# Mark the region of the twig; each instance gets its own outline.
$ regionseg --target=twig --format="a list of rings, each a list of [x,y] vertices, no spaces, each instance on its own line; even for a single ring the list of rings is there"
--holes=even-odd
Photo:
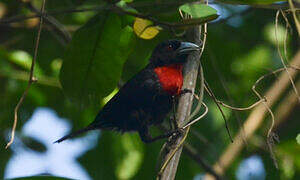
[[[259,104],[263,101],[267,101],[263,99],[258,101],[251,105],[247,107],[243,108],[235,107],[228,105],[221,101],[217,99],[216,98],[216,102],[223,106],[233,110],[239,111],[243,111],[252,109],[253,108]],[[194,95],[196,99],[198,99],[200,98],[196,95]]]
[[[221,101],[217,100],[217,102],[223,106],[233,110],[240,111],[250,110],[251,109],[255,107],[261,103],[265,101],[266,103],[266,100],[264,99],[262,99],[249,106],[244,108],[234,107],[231,106],[226,104]]]
[[[27,94],[30,87],[31,87],[32,83],[36,82],[37,80],[34,76],[34,69],[36,61],[39,44],[41,31],[42,30],[43,20],[43,16],[41,16],[40,19],[38,30],[38,32],[36,40],[34,52],[34,56],[32,61],[29,78],[28,85],[25,90],[19,101],[16,106],[14,110],[14,121],[10,140],[7,144],[5,148],[7,149],[13,142],[18,119],[18,112],[19,108],[22,104]],[[41,11],[43,14],[45,7],[45,1],[47,0],[43,0]]]
[[[292,12],[292,13],[295,23],[298,33],[299,38],[300,36],[300,24],[298,18],[296,14],[296,10],[294,4],[292,0],[288,0],[289,6]]]
[[[186,128],[191,126],[192,125],[197,122],[204,117],[205,117],[208,112],[208,108],[206,104],[202,102],[202,104],[205,108],[205,112],[201,115],[195,119],[189,122],[181,128],[185,129],[186,129]]]
[[[0,23],[9,23],[16,22],[32,18],[34,18],[42,16],[46,17],[49,15],[61,14],[70,13],[76,13],[88,11],[101,11],[99,10],[108,11],[113,11],[120,14],[125,14],[149,20],[154,22],[155,25],[159,25],[166,28],[179,28],[184,27],[193,26],[205,23],[214,19],[218,16],[217,15],[213,15],[205,19],[204,20],[200,19],[196,21],[188,22],[180,22],[176,23],[164,21],[160,21],[149,15],[127,11],[114,5],[109,5],[105,6],[102,6],[90,8],[75,9],[57,10],[53,11],[49,11],[46,13],[38,13],[33,15],[25,16],[16,16],[8,18],[4,18],[0,19]]]
[[[255,84],[257,84],[267,77],[268,76],[272,75],[276,75],[276,74],[285,70],[285,68],[280,68],[278,69],[273,71],[260,77],[256,80]],[[300,66],[299,68],[294,65],[290,66],[288,66],[286,67],[292,69],[296,70],[300,70]]]
[[[205,89],[208,93],[209,95],[213,100],[217,106],[225,122],[225,126],[231,142],[233,143],[233,139],[230,132],[227,121],[226,117],[223,111],[219,105],[219,103],[218,103],[216,98],[212,91],[209,87],[208,83],[205,80]]]
[[[275,134],[273,132],[273,128],[275,123],[275,119],[274,115],[272,111],[266,102],[267,101],[263,101],[263,104],[264,106],[267,110],[271,116],[271,123],[270,127],[268,131],[267,138],[267,143],[271,156],[271,157],[273,160],[275,166],[278,170],[278,164],[273,150],[273,146],[274,144],[273,139],[275,136]],[[257,83],[256,81],[255,83],[252,87],[252,91],[257,95],[260,100],[264,100],[263,99],[267,100],[267,99],[265,96],[264,98],[256,91],[256,87]],[[289,77],[290,79],[290,76]]]
[[[226,95],[231,105],[235,104],[234,101],[229,92],[229,90],[226,84],[227,83],[225,78],[223,74],[222,76],[222,71],[221,73],[218,69],[219,66],[218,66],[216,58],[213,52],[209,46],[208,44],[207,48],[210,61],[214,69],[219,80],[220,81]],[[244,129],[240,115],[237,111],[233,111],[234,116],[238,123],[238,124],[242,131],[244,131]],[[247,141],[245,139],[243,134],[242,138],[243,138],[243,143],[248,147]],[[246,133],[242,133],[244,134]]]
[[[287,73],[292,85],[295,92],[298,98],[299,103],[300,101],[300,97],[298,92],[295,86],[294,82],[291,77],[291,76],[283,59],[282,53],[281,53],[278,39],[278,35],[277,31],[278,27],[278,23],[279,13],[280,11],[277,11],[275,21],[275,34],[277,45],[277,50],[280,57],[281,62],[284,68]],[[285,43],[284,47],[285,55],[285,57],[287,53],[286,52],[286,43]],[[286,42],[287,36],[287,31],[286,29],[285,42]],[[284,15],[282,11],[281,11],[282,13],[286,20],[286,17]],[[285,23],[287,23],[287,27],[285,28],[288,28],[288,22]]]
[[[267,134],[267,143],[270,153],[271,157],[273,160],[275,166],[278,170],[278,165],[274,152],[273,147],[275,143],[275,141],[279,141],[279,137],[274,133],[273,134],[273,130],[275,122],[275,118],[273,113],[269,106],[268,106],[266,102],[263,102],[263,103],[265,107],[269,112],[271,116],[271,124]],[[291,76],[283,59],[283,57],[281,53],[279,44],[277,31],[278,27],[279,12],[280,14],[280,11],[287,22],[287,20],[283,12],[278,10],[276,13],[275,22],[275,34],[277,45],[278,54],[279,54],[281,62],[283,65],[285,71],[286,71],[291,83],[294,90],[298,98],[298,99],[300,103],[300,97],[298,92],[296,88],[293,80]],[[262,97],[255,89],[258,82],[256,82],[252,87],[253,92],[261,99],[262,99]],[[286,42],[287,36],[287,29],[289,24],[286,22],[286,27],[285,40]],[[286,43],[285,41],[284,44],[284,48],[286,48]],[[286,49],[284,49],[285,55],[286,57]]]
[[[223,174],[224,172],[234,160],[238,155],[241,151],[244,145],[242,142],[242,131],[240,130],[234,139],[234,143],[230,144],[214,166],[214,170],[219,174]],[[245,130],[245,136],[246,140],[249,139],[260,126],[264,119],[265,115],[267,111],[264,105],[262,104],[253,109],[244,124]],[[264,94],[268,100],[266,103],[270,107],[278,100],[280,96],[287,88],[290,82],[289,78],[286,73],[281,73],[280,77],[279,77],[278,81],[274,82],[270,89]],[[300,66],[300,49],[293,59],[291,63],[293,67]],[[297,75],[297,71],[292,71],[290,76],[294,77]],[[206,175],[206,179],[214,179],[211,175]],[[263,77],[259,78],[263,80]],[[284,69],[280,70],[283,71]]]

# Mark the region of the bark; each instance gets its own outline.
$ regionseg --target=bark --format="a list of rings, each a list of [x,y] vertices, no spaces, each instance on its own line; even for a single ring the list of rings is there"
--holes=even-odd
[[[189,89],[194,92],[195,87],[199,68],[200,64],[200,52],[195,52],[189,56],[187,62],[184,66],[184,80],[183,89]],[[189,93],[185,93],[179,100],[177,112],[176,119],[178,123],[179,127],[182,127],[190,114],[193,100],[193,94]],[[162,173],[158,178],[162,180],[173,180],[175,177],[182,150],[182,143],[181,146],[174,155]],[[187,33],[187,39],[189,42],[193,42],[199,45],[201,44],[200,25],[190,29]],[[167,153],[163,154],[163,161],[164,163],[171,154],[175,147],[179,146],[181,141],[184,137],[184,132],[183,135],[179,136],[174,142]]]

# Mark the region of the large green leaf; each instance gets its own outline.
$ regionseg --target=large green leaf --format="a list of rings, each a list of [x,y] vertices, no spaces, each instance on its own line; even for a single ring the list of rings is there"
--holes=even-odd
[[[107,96],[116,86],[121,75],[123,64],[127,58],[134,46],[135,37],[132,30],[129,26],[122,28],[120,16],[110,13],[97,15],[75,33],[71,42],[67,49],[60,74],[60,80],[65,94],[75,101],[82,103],[90,102],[90,100],[94,100],[98,103],[100,98]]]

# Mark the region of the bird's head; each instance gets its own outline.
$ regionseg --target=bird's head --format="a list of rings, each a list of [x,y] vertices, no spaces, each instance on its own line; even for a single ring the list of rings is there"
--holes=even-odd
[[[150,59],[150,62],[154,64],[156,66],[162,66],[176,64],[180,64],[186,62],[187,58],[187,56],[192,52],[201,50],[199,46],[193,43],[188,42],[184,42],[177,40],[168,40],[159,44],[154,50]]]

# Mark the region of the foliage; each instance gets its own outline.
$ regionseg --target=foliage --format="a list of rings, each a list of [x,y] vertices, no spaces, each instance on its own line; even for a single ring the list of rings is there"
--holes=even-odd
[[[117,91],[119,82],[124,83],[145,66],[152,50],[158,42],[172,38],[178,38],[166,27],[151,21],[146,26],[161,26],[156,34],[150,38],[143,38],[133,29],[137,19],[127,14],[103,9],[109,1],[88,0],[84,1],[71,0],[51,1],[47,0],[46,8],[48,13],[66,9],[79,8],[100,7],[97,12],[63,13],[52,14],[72,36],[72,42],[63,42],[63,38],[48,24],[44,28],[41,37],[35,74],[39,81],[32,86],[19,112],[18,133],[29,149],[43,154],[47,150],[43,143],[22,135],[21,128],[28,120],[36,108],[41,106],[50,108],[56,111],[59,116],[69,120],[75,130],[91,122],[109,94]],[[251,93],[251,87],[260,76],[267,73],[272,69],[281,67],[273,35],[275,11],[262,9],[247,9],[248,13],[243,16],[235,12],[240,7],[220,4],[216,10],[209,6],[178,3],[170,3],[170,1],[159,1],[161,5],[152,0],[144,0],[128,1],[122,0],[123,7],[132,6],[134,10],[130,12],[152,15],[157,21],[170,22],[182,22],[177,8],[192,15],[195,19],[212,16],[216,18],[218,14],[226,18],[224,14],[238,14],[226,21],[218,19],[208,25],[208,40],[202,61],[205,77],[218,99],[241,106],[248,106],[258,99]],[[38,22],[29,19],[8,24],[1,23],[1,19],[18,15],[27,15],[31,13],[26,4],[19,1],[5,0],[0,3],[0,125],[1,129],[0,140],[3,146],[0,150],[0,177],[3,178],[6,165],[13,153],[12,149],[5,150],[4,146],[8,132],[12,125],[14,108],[27,84]],[[143,144],[136,133],[122,135],[110,132],[102,132],[97,146],[81,156],[78,161],[93,179],[152,179],[156,175],[159,151],[162,145],[162,141],[149,144]],[[268,151],[264,150],[264,146],[257,147],[259,143],[265,140],[265,127],[269,122],[264,120],[264,124],[259,130],[254,138],[249,140],[248,146],[237,158],[226,173],[227,179],[234,179],[238,165],[245,158],[255,153],[262,157],[267,173],[267,179],[292,179],[300,176],[299,153],[296,153],[299,148],[299,129],[296,128],[299,115],[299,105],[283,120],[287,120],[276,130],[282,141],[275,147],[280,166],[279,171],[275,169],[270,158]],[[205,138],[205,143],[195,136],[189,135],[188,140],[209,163],[214,164],[225,149],[230,143],[224,127],[224,122],[212,101],[206,95],[205,100],[209,108],[209,115],[191,128]],[[187,154],[183,154],[179,166],[177,174],[177,179],[191,179],[200,173],[204,173],[203,169],[193,160]],[[296,32],[288,37],[288,47],[287,51],[290,59],[299,50]],[[234,135],[240,128],[234,112],[227,110],[225,115],[229,120],[230,129]],[[268,4],[279,1],[272,0],[258,1],[249,0],[238,1],[233,1],[223,3],[262,4]],[[265,92],[276,79],[272,77],[260,84],[260,92]],[[242,123],[250,112],[238,112],[238,116]],[[175,30],[176,35],[184,33],[185,29],[180,28]],[[41,6],[40,0],[34,0],[33,5],[37,7]],[[285,94],[274,108],[276,112],[277,105],[285,100]],[[284,26],[280,26],[280,35],[284,34]],[[154,134],[162,133],[156,129],[153,129]],[[226,84],[226,92],[222,83]],[[287,167],[282,165],[288,163]]]

